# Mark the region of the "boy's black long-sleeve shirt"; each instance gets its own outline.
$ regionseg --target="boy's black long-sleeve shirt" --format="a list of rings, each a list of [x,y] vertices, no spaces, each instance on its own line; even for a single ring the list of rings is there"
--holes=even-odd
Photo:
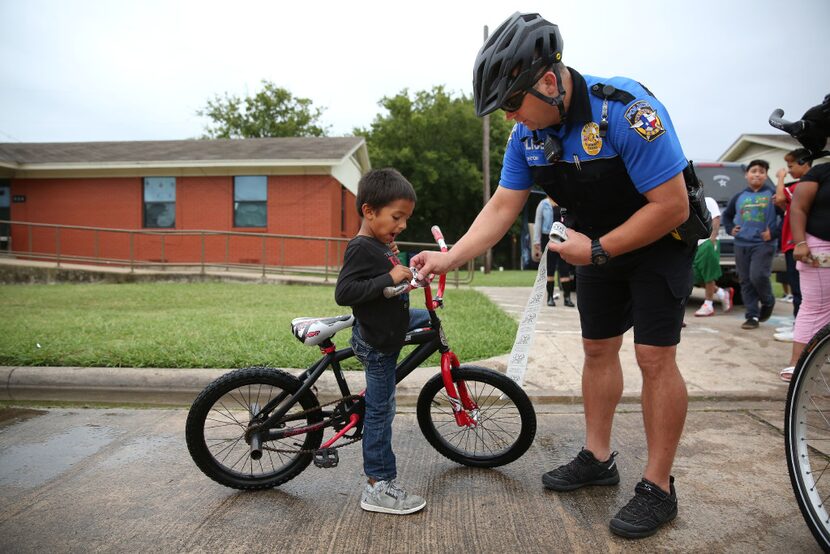
[[[398,265],[399,261],[388,246],[373,238],[359,235],[350,241],[344,255],[344,262],[337,281],[335,292],[335,300],[338,305],[350,306],[360,326],[361,337],[370,345],[381,352],[394,352],[402,347],[409,324],[409,308],[408,293],[388,299],[383,296],[383,288],[395,285],[389,273],[394,265]]]

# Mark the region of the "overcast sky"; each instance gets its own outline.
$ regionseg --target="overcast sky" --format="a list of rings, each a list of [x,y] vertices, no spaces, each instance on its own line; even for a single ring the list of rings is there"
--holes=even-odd
[[[830,62],[827,58],[830,22],[830,0],[645,0],[497,1],[421,0],[417,2],[318,0],[314,2],[173,0],[0,0],[0,142],[40,142],[187,139],[201,136],[207,121],[195,114],[212,97],[226,93],[243,96],[256,93],[262,80],[269,80],[325,109],[322,119],[332,135],[350,134],[354,127],[368,127],[379,111],[378,100],[404,90],[419,91],[443,84],[450,92],[471,94],[472,66],[487,24],[492,32],[512,11],[537,12],[559,25],[564,39],[564,61],[584,74],[633,77],[648,86],[668,108],[688,157],[698,160],[718,158],[743,132],[775,133],[765,120],[779,106],[794,120],[830,92]]]

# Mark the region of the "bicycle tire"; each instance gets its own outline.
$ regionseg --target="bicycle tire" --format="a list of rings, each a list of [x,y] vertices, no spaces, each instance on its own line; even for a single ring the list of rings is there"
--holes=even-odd
[[[514,461],[524,454],[532,444],[536,431],[536,415],[532,403],[524,391],[510,378],[493,370],[476,366],[461,366],[451,371],[453,382],[465,381],[472,400],[479,406],[478,414],[467,412],[478,421],[475,427],[458,427],[440,373],[431,378],[421,390],[417,403],[417,417],[420,428],[427,441],[443,456],[460,464],[476,467],[497,467]]]
[[[263,457],[255,461],[250,455],[250,447],[245,438],[245,432],[250,423],[252,404],[261,407],[281,392],[296,393],[302,383],[292,375],[278,369],[255,367],[236,370],[221,377],[206,387],[194,401],[188,415],[185,432],[188,449],[196,465],[209,477],[222,485],[243,490],[257,490],[275,487],[295,477],[311,463],[314,454],[297,452],[289,454],[274,452],[263,448]],[[264,442],[262,446],[297,451],[318,449],[322,441],[323,429],[275,441]],[[319,406],[318,399],[308,390],[288,413],[305,411]],[[289,424],[303,427],[323,420],[318,409]]]
[[[794,493],[804,519],[819,545],[826,551],[830,551],[830,515],[824,501],[830,494],[830,421],[830,324],[818,332],[805,347],[794,370],[787,396],[785,415],[785,448],[789,473]]]

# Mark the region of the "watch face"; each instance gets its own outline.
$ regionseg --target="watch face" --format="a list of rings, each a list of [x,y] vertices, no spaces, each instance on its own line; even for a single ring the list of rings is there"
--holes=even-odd
[[[592,246],[591,261],[593,265],[598,266],[604,265],[608,260],[609,256],[604,250],[598,240],[592,241]]]

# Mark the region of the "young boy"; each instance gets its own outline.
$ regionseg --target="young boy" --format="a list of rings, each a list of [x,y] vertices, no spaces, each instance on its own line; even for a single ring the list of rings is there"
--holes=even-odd
[[[810,170],[812,163],[802,161],[809,156],[809,151],[802,148],[787,153],[784,158],[788,169],[782,169],[776,174],[777,182],[775,202],[778,207],[784,210],[784,215],[781,236],[781,251],[785,253],[787,279],[790,285],[793,299],[793,322],[798,313],[801,302],[801,295],[799,274],[796,268],[796,262],[793,256],[794,243],[790,226],[790,203],[799,180]],[[784,342],[792,342],[792,325],[773,335],[775,339]],[[790,183],[785,183],[784,180],[788,172],[795,181]]]
[[[741,327],[745,329],[756,329],[771,316],[775,302],[770,281],[771,267],[776,250],[776,241],[772,232],[777,222],[777,215],[773,201],[775,192],[766,182],[769,165],[765,160],[752,160],[749,164],[746,173],[748,187],[733,197],[722,214],[722,222],[726,227],[728,233],[735,237],[734,242],[735,259],[740,280],[742,296],[746,307],[746,318]]]
[[[368,480],[361,497],[360,505],[364,510],[398,515],[414,513],[424,508],[427,502],[421,497],[405,492],[396,482],[396,460],[391,446],[392,424],[395,413],[395,369],[398,356],[408,330],[428,326],[429,316],[426,310],[409,310],[409,294],[404,294],[386,299],[382,289],[410,280],[412,272],[398,261],[394,240],[404,229],[414,210],[416,195],[412,185],[394,168],[369,171],[359,182],[356,204],[361,220],[361,227],[356,237],[350,241],[344,255],[344,262],[336,284],[335,299],[339,305],[351,306],[356,320],[352,333],[351,344],[357,357],[365,367],[366,380],[363,443],[364,472]]]

